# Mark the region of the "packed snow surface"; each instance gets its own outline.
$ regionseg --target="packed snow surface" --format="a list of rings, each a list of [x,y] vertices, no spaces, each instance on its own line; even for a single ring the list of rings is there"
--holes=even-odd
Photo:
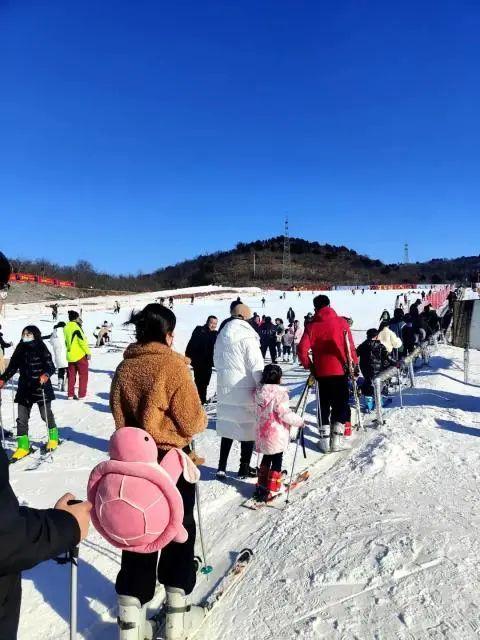
[[[224,485],[214,478],[219,449],[213,410],[208,430],[197,439],[197,450],[206,457],[200,489],[208,561],[215,569],[208,579],[200,578],[193,596],[199,601],[210,593],[238,550],[246,546],[254,548],[256,558],[241,582],[216,609],[197,637],[201,640],[272,639],[403,639],[478,638],[480,633],[480,491],[480,353],[471,352],[470,384],[463,384],[463,351],[442,345],[427,367],[417,373],[416,388],[405,391],[403,410],[396,399],[385,412],[386,424],[353,434],[348,449],[325,457],[317,450],[313,395],[307,407],[307,461],[299,455],[297,469],[310,465],[311,479],[292,493],[289,507],[281,501],[254,513],[240,506],[254,486],[236,479],[239,452],[235,447],[229,461],[229,481]],[[132,329],[122,326],[132,307],[139,308],[161,293],[128,297],[119,316],[112,315],[113,298],[95,299],[90,306],[82,300],[85,329],[93,345],[93,329],[105,320],[114,323],[113,343],[122,349],[116,352],[104,347],[93,350],[88,401],[82,403],[67,402],[65,394],[59,393],[53,407],[64,441],[52,460],[34,470],[34,456],[11,468],[11,482],[21,501],[34,507],[48,507],[67,490],[85,498],[87,478],[92,467],[105,458],[113,421],[107,404],[111,377],[122,356],[122,350],[132,339]],[[112,640],[117,637],[114,583],[119,567],[119,554],[93,530],[82,545],[79,572],[79,637]],[[68,637],[69,603],[69,567],[47,562],[25,574],[19,640],[35,638],[57,640]],[[332,305],[339,314],[353,317],[356,343],[364,339],[365,330],[376,325],[384,307],[392,311],[396,292],[367,292],[331,291]],[[211,314],[225,318],[232,295],[217,293],[214,297],[176,303],[177,327],[174,348],[183,352],[193,328]],[[312,293],[287,293],[286,300],[280,300],[280,292],[267,292],[266,309],[261,308],[262,293],[253,290],[242,293],[242,299],[260,314],[284,317],[290,305],[300,319],[311,309]],[[7,339],[18,341],[22,327],[34,321],[46,336],[53,325],[45,305],[8,306],[2,329]],[[292,406],[301,392],[307,373],[297,366],[285,365],[284,381],[290,390]],[[7,428],[13,421],[12,395],[9,386],[2,393],[2,418]],[[45,439],[45,427],[34,410],[30,429],[35,443]],[[291,468],[293,444],[284,459],[286,468]],[[71,304],[60,308],[62,320]]]

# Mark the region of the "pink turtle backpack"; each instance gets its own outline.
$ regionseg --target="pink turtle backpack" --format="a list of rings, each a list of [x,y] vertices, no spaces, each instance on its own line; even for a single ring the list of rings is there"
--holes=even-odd
[[[172,449],[165,455],[160,464],[157,462],[158,452],[155,441],[147,432],[140,428],[124,427],[117,430],[111,438],[109,446],[110,460],[98,464],[91,473],[88,484],[88,499],[93,505],[91,516],[93,525],[102,536],[115,547],[139,553],[149,553],[160,550],[172,541],[186,542],[188,535],[183,525],[184,510],[182,498],[176,486],[177,481],[181,473],[188,482],[194,483],[201,477],[198,469],[184,452],[178,449]]]

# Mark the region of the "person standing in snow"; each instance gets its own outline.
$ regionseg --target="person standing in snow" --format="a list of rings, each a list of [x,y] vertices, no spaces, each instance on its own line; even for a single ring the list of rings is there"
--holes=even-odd
[[[19,378],[15,401],[18,405],[17,430],[17,448],[11,457],[14,462],[30,454],[31,450],[28,430],[31,411],[34,404],[38,405],[42,420],[48,425],[48,440],[46,448],[49,452],[56,449],[58,445],[58,431],[51,408],[51,403],[55,398],[50,378],[55,373],[55,369],[50,352],[44,343],[39,328],[33,325],[27,325],[22,332],[22,340],[17,346],[4,373],[0,377],[0,390],[4,387],[5,383],[19,371]]]
[[[259,329],[261,354],[264,359],[268,350],[269,351],[272,363],[275,364],[277,356],[277,346],[276,335],[277,327],[272,322],[271,317],[267,316]]]
[[[276,355],[278,360],[282,355],[283,337],[285,333],[285,329],[282,318],[276,318],[275,321],[276,329],[275,327],[276,335]]]
[[[278,365],[269,364],[264,369],[260,384],[255,395],[256,419],[256,451],[264,455],[258,471],[258,479],[253,498],[258,501],[266,501],[280,491],[282,482],[282,471],[283,453],[288,447],[290,440],[290,431],[292,427],[300,428],[303,424],[303,420],[300,416],[290,409],[288,392],[286,388],[281,386],[282,370]]]
[[[172,310],[173,310],[174,306],[174,300],[173,296],[170,296],[169,299],[169,309]]]
[[[293,324],[292,331],[293,336],[292,347],[292,358],[294,363],[296,363],[298,359],[298,346],[301,340],[304,331],[301,325],[299,320],[295,320]]]
[[[50,344],[53,352],[53,359],[57,371],[59,390],[63,392],[65,389],[65,378],[68,368],[68,364],[66,347],[64,333],[65,322],[60,322],[55,325],[52,333],[49,337]]]
[[[289,324],[291,324],[294,322],[295,318],[295,313],[291,307],[290,306],[287,312],[287,319]]]
[[[382,321],[379,327],[378,334],[378,339],[385,347],[389,355],[395,350],[401,349],[402,345],[402,340],[390,329],[388,321]]]
[[[265,305],[266,301],[265,297],[262,297],[261,301],[262,303],[262,308],[265,308]]]
[[[298,355],[300,362],[305,369],[312,371],[317,379],[320,397],[321,421],[323,425],[331,424],[331,446],[343,435],[345,423],[349,421],[350,414],[349,399],[349,389],[347,369],[348,359],[345,340],[349,341],[353,364],[358,366],[358,360],[350,328],[346,320],[338,316],[330,306],[330,299],[325,295],[320,295],[313,299],[315,314],[306,327],[298,348]],[[311,350],[312,361],[309,354]]]
[[[194,330],[186,348],[185,354],[191,361],[191,365],[193,369],[195,382],[202,404],[206,404],[207,400],[207,391],[210,381],[212,373],[214,348],[217,336],[217,327],[218,321],[217,317],[212,315],[208,317],[204,326],[197,326]]]
[[[86,397],[88,384],[89,362],[91,356],[91,352],[84,332],[82,326],[82,320],[77,312],[70,310],[68,314],[69,321],[64,328],[64,334],[67,353],[68,367],[68,400],[77,399],[83,400]],[[79,378],[79,384],[78,399],[75,395],[75,388],[77,373]]]
[[[379,339],[379,333],[377,329],[373,328],[367,331],[366,340],[357,347],[357,354],[359,358],[359,364],[364,380],[362,387],[362,392],[365,397],[374,397],[373,379],[383,370],[395,364],[395,362],[390,356],[385,347]]]
[[[6,342],[4,339],[3,334],[1,331],[2,328],[0,324],[0,374],[4,373],[5,367],[4,354],[6,349],[12,347],[14,343],[10,342]],[[1,401],[0,399],[0,403],[1,405]]]
[[[256,477],[256,471],[250,467],[255,440],[255,415],[254,392],[263,372],[264,362],[260,348],[260,338],[249,322],[252,316],[251,310],[245,304],[239,304],[234,309],[234,314],[219,332],[214,349],[214,362],[217,373],[217,418],[216,427],[218,435],[221,436],[220,457],[218,465],[217,478],[221,479],[225,477],[228,458],[234,440],[241,442],[241,452],[239,472],[239,478]]]
[[[293,338],[294,340],[293,331],[293,324],[291,324],[285,331],[283,338],[283,362],[290,362],[290,356],[292,352]]]
[[[171,448],[182,449],[197,464],[202,462],[191,449],[192,438],[206,428],[207,418],[189,371],[187,359],[172,349],[176,319],[172,311],[159,304],[148,304],[141,312],[131,315],[129,323],[135,327],[136,341],[126,349],[123,360],[116,370],[110,391],[110,404],[116,429],[128,426],[143,429],[155,440],[160,461]],[[121,565],[115,587],[118,595],[120,640],[146,639],[146,605],[153,599],[157,577],[166,590],[166,638],[183,639],[196,630],[203,620],[205,609],[188,604],[188,597],[193,590],[196,580],[194,553],[196,530],[194,515],[195,487],[181,475],[177,483],[184,505],[184,526],[189,536],[185,543],[170,542],[161,552],[147,553],[122,552]]]

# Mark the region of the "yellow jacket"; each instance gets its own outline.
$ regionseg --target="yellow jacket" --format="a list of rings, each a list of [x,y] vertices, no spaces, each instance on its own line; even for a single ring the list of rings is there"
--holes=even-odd
[[[65,341],[67,352],[67,358],[68,362],[77,362],[86,356],[91,354],[89,346],[84,332],[80,325],[74,321],[68,322],[64,328]]]

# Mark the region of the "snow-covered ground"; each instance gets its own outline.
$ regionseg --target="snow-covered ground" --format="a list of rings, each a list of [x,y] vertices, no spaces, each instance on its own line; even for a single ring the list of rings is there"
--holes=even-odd
[[[349,450],[323,457],[317,450],[313,396],[307,408],[307,461],[299,459],[298,468],[311,464],[312,478],[293,494],[289,508],[280,503],[255,513],[240,506],[254,487],[235,478],[239,454],[235,448],[229,461],[232,477],[227,485],[214,480],[219,447],[212,414],[208,430],[197,439],[197,450],[206,457],[200,489],[209,563],[215,568],[208,580],[201,578],[193,595],[199,600],[211,591],[236,552],[246,545],[255,548],[255,560],[244,579],[214,612],[198,636],[199,640],[320,638],[345,639],[479,638],[480,630],[480,550],[477,543],[480,524],[479,465],[480,437],[480,353],[471,353],[470,385],[463,384],[462,351],[444,345],[417,377],[417,388],[404,392],[404,410],[395,402],[386,412],[386,425],[354,435]],[[68,489],[83,498],[90,469],[105,457],[113,423],[108,407],[109,380],[123,354],[103,348],[93,350],[89,396],[85,404],[69,403],[61,393],[53,407],[64,441],[53,461],[31,471],[35,459],[26,460],[11,469],[11,482],[20,499],[32,506],[47,507]],[[116,638],[114,581],[119,565],[119,554],[92,529],[87,541],[82,544],[79,574],[79,637],[111,640]],[[19,640],[35,638],[59,640],[68,636],[69,600],[69,569],[50,562],[25,573]],[[336,312],[353,317],[356,343],[362,341],[367,328],[375,326],[384,307],[392,311],[396,292],[329,292]],[[122,348],[132,339],[131,330],[122,326],[132,306],[137,308],[161,294],[144,294],[127,299],[119,317],[112,314],[112,298],[97,299],[89,306],[82,301],[85,327],[93,343],[92,330],[105,320],[114,322],[113,342]],[[194,325],[203,323],[210,313],[225,318],[232,295],[218,295],[214,298],[177,302],[176,350],[183,351]],[[311,308],[311,294],[287,293],[286,300],[280,300],[280,292],[268,292],[265,311],[261,307],[261,292],[249,291],[241,298],[260,314],[284,317],[290,305],[301,319]],[[37,304],[8,308],[2,329],[7,339],[18,341],[22,327],[35,321],[46,335],[52,325],[47,309]],[[284,378],[293,402],[300,393],[307,374],[299,368],[286,365]],[[2,417],[7,428],[13,419],[9,388],[3,392]],[[31,433],[38,442],[44,438],[44,426],[33,411]],[[293,445],[284,460],[288,468],[293,458]]]

